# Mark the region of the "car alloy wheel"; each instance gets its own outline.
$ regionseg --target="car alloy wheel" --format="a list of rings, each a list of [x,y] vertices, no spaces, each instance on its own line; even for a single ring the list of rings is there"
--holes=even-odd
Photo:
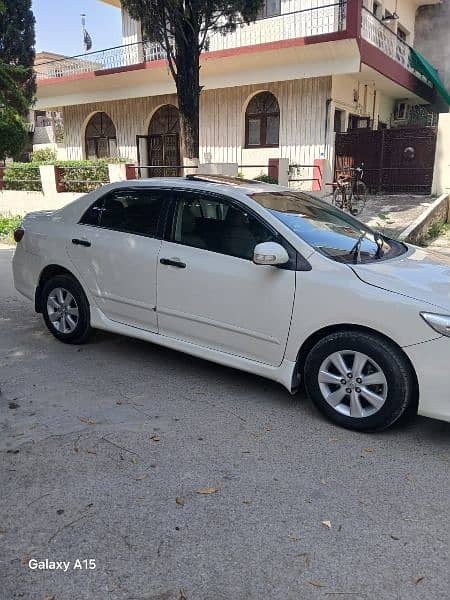
[[[321,364],[318,375],[318,384],[324,399],[334,410],[343,415],[354,418],[363,418],[371,416],[378,412],[385,404],[388,392],[387,378],[380,366],[372,358],[361,352],[346,350],[341,350],[328,356]]]
[[[52,325],[59,333],[68,334],[72,333],[77,327],[79,319],[79,309],[76,301],[73,295],[66,289],[62,287],[58,287],[51,290],[47,298],[47,311],[49,319]]]

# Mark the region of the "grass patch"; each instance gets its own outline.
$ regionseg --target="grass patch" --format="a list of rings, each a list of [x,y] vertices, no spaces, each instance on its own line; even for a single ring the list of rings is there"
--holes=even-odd
[[[9,217],[0,215],[0,242],[10,243],[14,242],[13,234],[15,229],[19,226],[23,218],[18,216],[13,217]]]
[[[447,223],[439,223],[437,222],[432,224],[428,230],[427,235],[427,241],[431,241],[448,233],[449,229],[449,224]]]

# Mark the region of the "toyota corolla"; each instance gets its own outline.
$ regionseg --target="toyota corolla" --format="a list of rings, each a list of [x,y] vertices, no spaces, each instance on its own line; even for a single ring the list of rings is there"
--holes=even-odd
[[[86,195],[59,210],[28,214],[15,234],[17,245],[13,262],[15,287],[32,301],[52,334],[62,342],[81,345],[94,327],[138,338],[278,381],[293,394],[303,383],[310,398],[322,413],[341,426],[364,431],[379,430],[415,413],[450,421],[450,259],[383,236],[349,215],[308,194],[258,182],[199,176],[180,178],[152,179],[113,183]]]

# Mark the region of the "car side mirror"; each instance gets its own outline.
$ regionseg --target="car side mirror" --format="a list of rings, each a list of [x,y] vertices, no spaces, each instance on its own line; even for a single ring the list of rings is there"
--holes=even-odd
[[[260,265],[277,265],[286,264],[289,260],[289,256],[286,250],[278,242],[264,242],[255,246],[254,250],[253,263]]]

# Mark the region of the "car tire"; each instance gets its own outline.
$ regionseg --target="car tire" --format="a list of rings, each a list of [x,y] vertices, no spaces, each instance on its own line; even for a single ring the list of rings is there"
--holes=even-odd
[[[44,284],[41,297],[43,317],[49,331],[60,341],[70,344],[81,344],[86,341],[91,331],[90,320],[90,310],[88,301],[82,288],[78,281],[72,276],[63,274],[53,277]]]
[[[413,409],[416,398],[415,379],[410,365],[407,359],[396,345],[377,334],[355,331],[342,331],[329,334],[317,342],[310,351],[306,358],[303,371],[306,391],[318,409],[333,422],[346,428],[366,432],[384,430]]]

